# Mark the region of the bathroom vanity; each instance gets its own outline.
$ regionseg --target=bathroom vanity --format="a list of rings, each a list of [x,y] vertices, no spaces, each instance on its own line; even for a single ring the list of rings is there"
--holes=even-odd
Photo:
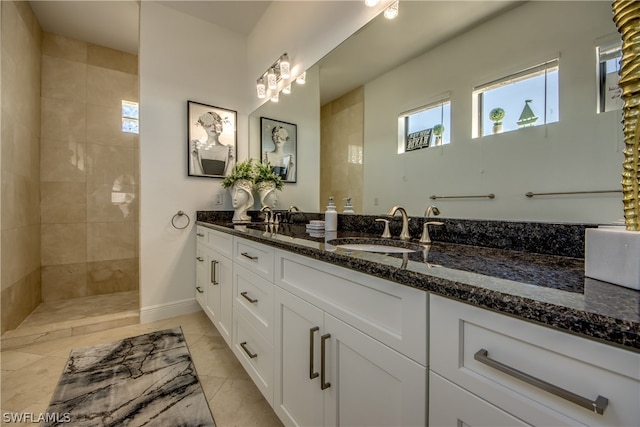
[[[347,250],[333,245],[339,237],[370,237],[350,230],[317,238],[306,233],[303,225],[284,224],[278,227],[267,224],[234,225],[227,219],[198,212],[196,298],[285,425],[475,425],[583,425],[620,426],[637,425],[640,418],[640,331],[639,292],[584,278],[582,259],[437,242],[420,252],[393,255]],[[559,286],[546,286],[555,280]]]

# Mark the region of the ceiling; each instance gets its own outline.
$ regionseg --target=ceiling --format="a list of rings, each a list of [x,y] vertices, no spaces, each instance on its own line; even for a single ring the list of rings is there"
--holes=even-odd
[[[322,104],[327,102],[370,80],[449,39],[523,2],[520,1],[437,1],[425,0],[417,1],[401,0],[398,17],[393,20],[375,19],[321,61]],[[135,54],[138,50],[139,3],[146,0],[62,1],[29,1],[43,30],[49,32]],[[178,11],[204,20],[244,35],[248,35],[272,1],[216,1],[159,0],[159,2]]]

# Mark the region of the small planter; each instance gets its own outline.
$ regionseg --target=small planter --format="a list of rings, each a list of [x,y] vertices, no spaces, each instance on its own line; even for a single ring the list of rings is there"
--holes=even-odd
[[[501,133],[503,130],[502,121],[506,115],[504,109],[499,107],[492,109],[489,113],[489,118],[494,124],[492,128],[492,133],[495,134]]]
[[[233,223],[251,222],[251,217],[247,213],[248,209],[254,205],[254,198],[252,192],[253,188],[253,184],[251,180],[244,179],[240,179],[235,181],[229,189],[232,200],[232,205],[234,208],[234,215],[232,219]]]

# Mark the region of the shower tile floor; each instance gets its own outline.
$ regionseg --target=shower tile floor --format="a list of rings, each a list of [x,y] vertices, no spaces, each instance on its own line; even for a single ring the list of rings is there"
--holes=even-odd
[[[0,401],[2,416],[13,413],[38,415],[46,411],[50,399],[71,350],[75,348],[102,344],[150,332],[180,326],[185,336],[197,372],[217,426],[278,427],[283,426],[270,406],[249,377],[217,330],[203,312],[199,312],[140,325],[138,321],[133,324],[109,328],[104,330],[54,338],[41,342],[24,343],[19,347],[6,349],[3,345],[0,355],[1,374],[0,383]],[[88,322],[92,311],[97,311],[97,306],[84,301],[86,311],[70,307],[77,318],[73,320],[61,320],[58,324],[68,322]],[[48,305],[27,321],[27,328],[43,328],[52,322],[39,313],[48,309]],[[35,426],[37,423],[15,423],[16,426]],[[107,309],[107,303],[99,303],[101,308]],[[126,300],[126,295],[120,295]]]

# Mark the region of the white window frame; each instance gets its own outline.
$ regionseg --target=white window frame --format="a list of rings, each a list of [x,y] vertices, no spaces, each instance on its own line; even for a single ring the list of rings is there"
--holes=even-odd
[[[606,76],[602,74],[602,63],[619,57],[621,60],[622,54],[622,41],[619,39],[607,42],[596,47],[596,81],[597,101],[596,110],[598,114],[613,111],[618,111],[622,109],[622,102],[618,108],[606,109],[605,99],[603,99],[603,85],[607,85]],[[620,88],[620,95],[622,91]]]
[[[121,117],[122,115],[122,124],[124,124],[125,120],[128,121],[136,122],[138,125],[138,132],[131,132],[124,130],[124,126],[121,126],[121,131],[125,133],[135,134],[139,134],[139,103],[137,102],[122,100]],[[129,116],[125,115],[125,110],[124,106],[127,104],[131,105],[135,105],[138,110],[138,115],[137,117]]]
[[[407,152],[405,149],[406,145],[407,127],[408,120],[411,115],[417,114],[422,112],[449,104],[449,123],[451,123],[451,95],[448,91],[447,93],[436,98],[436,100],[425,105],[414,109],[403,112],[398,115],[398,154],[402,154]],[[451,144],[451,138],[449,143],[438,146],[439,147],[445,146]],[[430,146],[429,148],[433,148],[436,146]]]

